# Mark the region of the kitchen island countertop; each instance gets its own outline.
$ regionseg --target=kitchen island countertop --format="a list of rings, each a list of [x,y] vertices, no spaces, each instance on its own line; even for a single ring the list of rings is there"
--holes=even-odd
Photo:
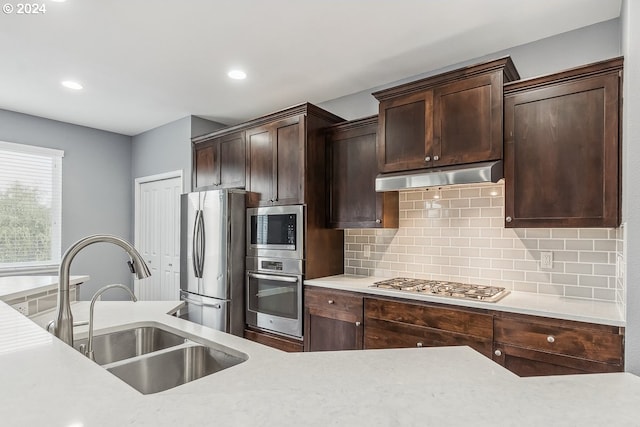
[[[382,296],[409,299],[461,306],[501,311],[569,320],[624,327],[626,323],[618,305],[614,302],[573,298],[551,295],[512,291],[497,302],[485,302],[476,300],[446,297],[435,295],[429,295],[370,287],[375,282],[385,280],[389,278],[343,275],[338,275],[303,281],[305,285],[309,285],[347,291],[367,293]]]
[[[31,275],[27,276],[16,276],[0,277],[0,300],[7,301],[17,298],[28,296],[40,292],[50,291],[58,288],[58,276],[38,276]],[[82,283],[90,279],[88,275],[75,275],[70,277],[70,285],[74,285]]]
[[[454,347],[303,353],[284,353],[241,338],[222,333],[166,314],[179,306],[180,302],[105,302],[96,304],[96,328],[98,333],[130,326],[154,325],[229,347],[249,355],[246,362],[209,376],[157,394],[143,395],[63,343],[0,301],[0,393],[2,424],[8,426],[158,426],[191,425],[241,426],[250,425],[279,426],[424,426],[497,425],[532,426],[548,425],[561,426],[638,426],[637,405],[640,400],[640,378],[628,373],[532,378],[519,378],[468,347]],[[74,304],[74,318],[81,321],[86,314],[86,301]]]

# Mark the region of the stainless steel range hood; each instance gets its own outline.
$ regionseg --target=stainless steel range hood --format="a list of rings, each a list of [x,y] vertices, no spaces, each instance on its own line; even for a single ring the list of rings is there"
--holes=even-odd
[[[503,161],[495,161],[452,166],[437,168],[396,173],[380,174],[376,177],[375,186],[377,192],[392,191],[426,187],[476,183],[495,182],[503,178]]]

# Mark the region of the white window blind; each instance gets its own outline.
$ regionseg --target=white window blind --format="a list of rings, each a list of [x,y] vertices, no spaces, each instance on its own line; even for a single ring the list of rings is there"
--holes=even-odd
[[[27,145],[4,142],[0,141],[0,273],[10,273],[26,271],[35,271],[55,267],[59,264],[61,255],[61,220],[62,164],[63,151]]]

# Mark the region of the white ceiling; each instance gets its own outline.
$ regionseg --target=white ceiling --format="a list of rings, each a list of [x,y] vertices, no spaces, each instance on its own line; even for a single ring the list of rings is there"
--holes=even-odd
[[[230,125],[305,101],[319,103],[380,85],[620,16],[621,0],[193,0],[68,0],[64,3],[39,0],[47,6],[45,15],[0,14],[0,108],[130,135],[134,135],[188,115],[199,115]],[[225,76],[231,67],[243,67],[249,75],[245,81],[232,81]],[[74,92],[59,85],[63,79],[76,79],[86,87],[82,92]]]

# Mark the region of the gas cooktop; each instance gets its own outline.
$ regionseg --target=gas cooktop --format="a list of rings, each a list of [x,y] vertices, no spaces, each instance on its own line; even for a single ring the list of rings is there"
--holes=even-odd
[[[373,283],[370,287],[416,293],[466,299],[477,300],[487,302],[496,302],[510,292],[502,287],[469,284],[432,280],[399,277]]]

